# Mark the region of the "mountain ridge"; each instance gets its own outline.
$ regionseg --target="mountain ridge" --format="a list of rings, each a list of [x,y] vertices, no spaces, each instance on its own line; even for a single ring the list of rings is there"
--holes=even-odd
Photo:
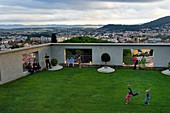
[[[157,19],[143,24],[137,25],[128,25],[116,24],[112,24],[104,25],[103,27],[99,28],[99,30],[110,31],[136,31],[140,30],[144,28],[149,28],[151,29],[156,27],[160,27],[167,24],[170,24],[170,16],[164,16],[166,17],[162,17]]]

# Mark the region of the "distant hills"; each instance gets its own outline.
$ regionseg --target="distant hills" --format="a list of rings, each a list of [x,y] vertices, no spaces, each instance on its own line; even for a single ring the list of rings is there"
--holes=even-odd
[[[143,24],[142,26],[149,27],[149,28],[152,27],[158,27],[162,26],[166,24],[170,24],[170,16],[165,16],[167,17],[163,17],[153,21]]]
[[[87,25],[89,24],[85,25],[66,25],[62,24],[64,25],[55,24],[39,25],[31,25],[15,24],[0,24],[0,29],[4,29],[21,28],[53,28],[57,27],[64,28],[73,28],[77,27],[86,28],[98,28],[98,30],[105,31],[115,32],[128,31],[138,31],[144,28],[155,29],[155,28],[159,28],[168,24],[169,24],[170,27],[170,16],[165,16],[167,17],[164,17],[154,20],[150,22],[138,25],[129,25],[115,24],[101,25]]]
[[[103,26],[104,25],[87,25],[89,24],[85,25],[70,25],[60,24],[62,25],[58,24],[54,24],[40,25],[30,25],[16,24],[0,24],[0,29],[8,29],[23,28],[56,28],[54,27],[59,28],[75,28],[79,27],[84,28],[99,28]]]
[[[109,24],[104,26],[100,28],[99,29],[99,30],[110,31],[116,31],[114,32],[119,31],[117,32],[124,31],[138,31],[144,28],[155,29],[156,27],[160,28],[161,27],[169,24],[170,26],[170,16],[165,16],[167,17],[163,17],[153,21],[139,25],[123,25]]]

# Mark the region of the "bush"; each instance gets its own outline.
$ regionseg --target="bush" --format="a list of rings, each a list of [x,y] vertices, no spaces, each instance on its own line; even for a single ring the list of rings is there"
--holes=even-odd
[[[109,54],[107,53],[103,53],[101,57],[102,62],[105,62],[105,65],[107,61],[108,63],[110,60],[111,59]]]
[[[124,64],[128,65],[132,65],[133,63],[133,56],[123,56],[123,60]]]
[[[56,58],[52,58],[51,60],[51,64],[52,66],[56,66],[58,64],[58,60]]]

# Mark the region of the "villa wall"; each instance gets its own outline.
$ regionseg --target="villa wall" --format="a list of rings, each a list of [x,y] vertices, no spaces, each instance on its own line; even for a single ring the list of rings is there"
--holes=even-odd
[[[31,52],[37,52],[38,54],[38,61],[43,69],[45,66],[44,57],[46,53],[51,57],[49,58],[57,58],[60,64],[61,63],[65,63],[66,49],[91,49],[92,51],[92,65],[101,65],[105,63],[101,61],[101,56],[103,53],[107,53],[111,56],[111,61],[106,64],[111,65],[118,65],[122,66],[123,62],[123,49],[153,49],[154,53],[153,59],[154,65],[154,67],[166,67],[168,66],[168,62],[170,62],[170,44],[125,44],[105,43],[78,43],[58,43],[54,44],[45,44],[29,47],[16,49],[5,51],[0,51],[0,84],[3,84],[22,77],[28,75],[28,73],[27,72],[23,72],[22,57],[23,54],[27,54]]]
[[[31,52],[38,52],[38,61],[43,69],[44,68],[45,68],[44,58],[46,52],[47,53],[51,56],[51,48],[48,44],[46,45],[36,46],[25,48],[15,49],[8,51],[1,51],[0,54],[0,67],[1,77],[0,84],[6,83],[16,79],[20,78],[29,74],[28,72],[23,72],[22,56],[23,54],[27,54]]]
[[[108,43],[96,43],[92,44],[86,43],[78,43],[74,44],[68,43],[59,43],[55,44],[52,44],[52,57],[54,57],[58,59],[59,61],[59,63],[64,63],[66,58],[65,57],[66,55],[65,50],[68,49],[92,49],[92,64],[95,65],[100,65],[105,63],[101,61],[101,56],[103,53],[107,53],[110,55],[111,59],[111,61],[106,64],[110,65],[118,65],[122,66],[123,62],[123,50],[126,49],[153,49],[154,53],[153,57],[154,67],[166,67],[168,66],[168,62],[170,62],[170,44],[134,44],[136,43],[130,44],[126,44]]]

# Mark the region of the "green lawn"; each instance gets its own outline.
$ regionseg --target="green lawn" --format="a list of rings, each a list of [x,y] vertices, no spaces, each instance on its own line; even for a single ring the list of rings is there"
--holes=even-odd
[[[39,72],[34,74],[6,84],[0,86],[0,113],[170,113],[170,76],[162,75],[160,71],[148,70],[117,69],[114,73],[106,74],[98,73],[96,68],[74,68],[70,67],[59,71],[47,71]],[[125,97],[128,91],[127,84],[130,84],[133,91],[134,92],[140,91],[140,95],[135,97],[131,97],[130,103],[127,106],[125,103]],[[147,88],[151,88],[151,97],[149,101],[150,105],[148,106],[144,105],[145,91]]]

